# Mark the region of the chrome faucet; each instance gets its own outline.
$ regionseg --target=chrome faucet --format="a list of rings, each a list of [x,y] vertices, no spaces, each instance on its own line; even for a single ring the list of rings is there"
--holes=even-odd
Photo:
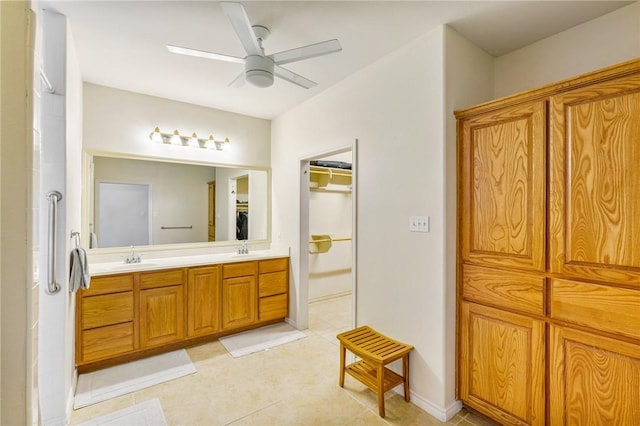
[[[237,254],[249,254],[249,249],[248,245],[247,240],[245,240],[241,243],[243,244],[237,249]]]
[[[135,252],[135,248],[132,244],[131,247],[131,254],[125,258],[125,262],[126,264],[137,263],[141,263],[141,259],[140,255]]]

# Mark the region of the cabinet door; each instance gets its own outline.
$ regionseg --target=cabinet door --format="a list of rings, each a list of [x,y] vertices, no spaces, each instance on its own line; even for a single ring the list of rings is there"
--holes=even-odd
[[[182,340],[184,333],[184,311],[183,286],[171,286],[144,290],[140,291],[140,339],[142,348],[158,346]]]
[[[543,425],[545,420],[544,405],[544,374],[545,368],[544,323],[538,320],[470,303],[462,303],[460,321],[459,374],[459,389],[462,402],[470,407],[488,415],[504,424],[525,425]]]
[[[550,255],[552,272],[584,278],[639,285],[640,277],[640,196],[640,76],[636,75],[593,85],[553,97],[551,101],[552,110],[550,212]]]
[[[257,309],[257,289],[255,275],[242,277],[223,279],[222,298],[222,328],[227,329],[234,328],[252,324],[256,321]]]
[[[625,426],[640,425],[640,346],[562,327],[551,326],[550,371],[550,420],[553,425],[610,425]]]
[[[506,108],[496,113],[485,114],[461,121],[459,125],[460,143],[459,151],[460,185],[459,210],[461,214],[461,254],[464,261],[496,266],[514,267],[540,271],[545,270],[545,244],[546,132],[545,103],[541,102]]]
[[[220,280],[219,267],[190,268],[188,273],[187,290],[187,336],[191,337],[210,334],[219,331],[220,327]]]

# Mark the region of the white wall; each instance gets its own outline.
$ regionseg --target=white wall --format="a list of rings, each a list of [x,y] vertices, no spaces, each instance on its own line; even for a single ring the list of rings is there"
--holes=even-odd
[[[445,115],[446,128],[445,149],[445,172],[443,176],[445,184],[445,198],[446,238],[444,243],[445,261],[445,300],[444,342],[445,369],[447,373],[445,380],[445,406],[449,407],[455,401],[455,376],[456,296],[456,248],[457,244],[456,197],[457,190],[456,149],[456,122],[453,112],[491,99],[494,90],[493,83],[493,58],[489,55],[468,41],[448,26],[445,35],[445,98],[446,102]]]
[[[411,368],[412,400],[439,417],[446,416],[444,385],[447,375],[442,349],[444,337],[444,205],[444,122],[443,51],[444,29],[438,28],[274,120],[272,126],[273,209],[275,238],[292,247],[292,295],[300,294],[298,264],[303,253],[299,253],[299,162],[301,158],[347,145],[358,139],[358,243],[357,324],[368,324],[383,333],[415,346]],[[411,215],[427,215],[431,217],[432,233],[409,233],[408,220]],[[295,323],[302,302],[293,297],[290,317]]]
[[[637,2],[603,16],[495,59],[495,98],[534,88],[636,58],[640,55],[640,4]]]
[[[142,156],[197,163],[268,167],[270,163],[270,121],[238,114],[170,100],[86,83],[84,90],[84,149],[99,152],[117,153],[125,155]],[[164,132],[171,133],[177,129],[182,135],[190,135],[195,132],[200,137],[207,137],[212,133],[217,141],[228,137],[231,143],[224,151],[220,151],[152,143],[149,139],[149,134],[157,126]]]
[[[47,249],[40,250],[39,266],[42,283],[40,287],[39,320],[38,376],[40,395],[41,421],[45,424],[67,424],[70,412],[75,378],[74,347],[74,328],[75,298],[68,290],[69,254],[74,245],[70,236],[71,232],[80,230],[81,197],[82,83],[71,33],[67,29],[65,17],[54,12],[38,12],[38,17],[43,26],[43,69],[55,89],[55,93],[42,92],[40,119],[41,123],[40,180],[39,204],[48,206],[46,195],[49,191],[56,190],[61,192],[63,197],[59,204],[57,234],[57,246],[56,279],[62,288],[58,293],[51,295],[45,292],[47,285]],[[40,210],[40,246],[44,247],[47,241],[48,223],[48,209],[44,208]]]

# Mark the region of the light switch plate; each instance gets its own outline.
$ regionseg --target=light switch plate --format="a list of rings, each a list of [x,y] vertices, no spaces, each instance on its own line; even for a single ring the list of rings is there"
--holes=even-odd
[[[427,233],[430,232],[430,216],[411,216],[409,220],[409,230],[412,232],[423,232]]]

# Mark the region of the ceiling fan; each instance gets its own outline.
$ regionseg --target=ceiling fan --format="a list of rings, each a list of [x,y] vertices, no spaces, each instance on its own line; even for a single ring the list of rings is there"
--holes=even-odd
[[[242,4],[235,2],[220,2],[222,9],[230,21],[248,56],[243,58],[171,45],[166,46],[169,51],[174,53],[192,56],[244,64],[245,70],[231,82],[229,86],[240,87],[247,81],[253,85],[262,88],[272,86],[275,76],[307,89],[312,88],[316,83],[281,66],[285,64],[341,51],[341,45],[337,39],[330,40],[268,55],[265,55],[262,43],[270,33],[269,29],[260,25],[252,25]]]

